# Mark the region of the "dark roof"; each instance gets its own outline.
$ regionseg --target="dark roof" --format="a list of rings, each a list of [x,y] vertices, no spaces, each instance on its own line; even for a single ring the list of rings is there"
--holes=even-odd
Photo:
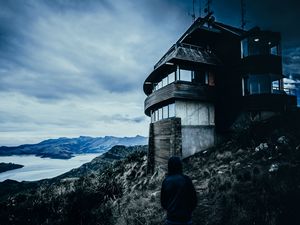
[[[161,59],[154,67],[154,69],[156,69],[160,66],[168,62],[171,62],[175,60],[181,60],[199,63],[214,65],[220,65],[222,64],[220,60],[211,52],[200,47],[181,43],[182,44],[176,44],[171,47],[171,48]]]
[[[154,69],[147,78],[144,83],[144,92],[147,94],[151,93],[151,83],[157,79],[160,79],[161,75],[175,70],[176,68],[173,63],[174,61],[178,65],[182,64],[197,65],[195,64],[205,65],[211,67],[219,66],[223,64],[214,53],[204,48],[198,46],[187,44],[189,42],[185,41],[197,32],[197,35],[225,33],[229,33],[228,34],[238,38],[244,35],[245,31],[237,28],[214,21],[210,14],[203,18],[199,17],[167,52],[158,62],[154,67]]]
[[[212,25],[212,26],[225,32],[228,32],[235,35],[240,36],[244,35],[246,32],[246,31],[239,28],[238,28],[231,26],[221,23],[217,22],[214,22]]]
[[[206,29],[212,32],[227,32],[236,36],[241,36],[245,34],[247,32],[243,30],[242,29],[227,25],[219,22],[215,22],[213,18],[212,20],[209,14],[208,16],[207,16],[203,18],[199,17],[187,30],[179,39],[176,43],[180,43],[184,42],[185,38],[198,29]],[[207,23],[208,27],[203,26]]]
[[[234,27],[217,22],[211,19],[211,14],[210,14],[203,18],[199,17],[187,30],[179,39],[168,51],[159,61],[154,67],[154,70],[165,63],[169,62],[173,59],[178,59],[213,65],[218,65],[222,62],[212,53],[204,49],[197,46],[188,45],[184,44],[185,39],[190,35],[197,30],[204,30],[217,33],[222,32],[227,32],[235,36],[241,36],[246,33],[244,30]],[[210,26],[206,27],[203,25],[207,24]]]
[[[221,60],[218,59],[217,56],[210,51],[200,47],[182,43],[173,45],[170,49],[161,59],[154,67],[154,69],[147,78],[144,83],[144,91],[146,94],[150,94],[152,90],[152,83],[164,77],[164,75],[176,70],[176,65],[183,66],[183,65],[188,66],[195,68],[199,67],[199,65],[205,65],[211,67],[221,66],[222,64]]]
[[[262,37],[262,36],[266,37],[272,41],[279,42],[281,39],[281,34],[280,32],[276,32],[267,30],[262,30],[258,27],[256,26],[246,32],[244,32],[241,38],[242,39],[248,37],[252,37],[258,35],[256,36]]]

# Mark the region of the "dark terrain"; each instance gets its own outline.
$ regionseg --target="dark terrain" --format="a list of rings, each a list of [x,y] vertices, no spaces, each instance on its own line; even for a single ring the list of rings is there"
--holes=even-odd
[[[253,123],[234,132],[221,144],[184,160],[184,172],[191,177],[198,193],[198,205],[193,215],[194,224],[217,225],[267,225],[300,224],[300,118],[298,113],[292,113],[282,116],[278,116],[262,122]],[[137,147],[133,150],[125,147],[117,146],[107,153],[107,158],[99,158],[81,167],[57,178],[37,182],[19,182],[7,181],[0,184],[0,223],[8,225],[13,224],[86,224],[118,224],[125,225],[134,224],[139,225],[161,224],[164,219],[164,213],[160,206],[159,200],[161,183],[165,175],[165,171],[158,167],[153,174],[147,174],[147,166],[146,147]]]
[[[0,165],[0,173],[5,172],[7,171],[16,169],[24,167],[25,166],[17,164],[9,163],[5,163],[1,162]]]

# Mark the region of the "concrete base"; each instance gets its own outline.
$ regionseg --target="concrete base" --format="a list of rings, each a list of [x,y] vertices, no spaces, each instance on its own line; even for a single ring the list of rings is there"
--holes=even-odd
[[[166,166],[168,161],[169,157],[174,155],[182,157],[182,146],[181,123],[181,118],[170,118],[155,122],[150,124],[149,138],[148,157],[148,167],[150,171],[157,165],[161,165]]]
[[[185,158],[203,150],[211,147],[215,145],[215,126],[182,126],[181,133],[182,131],[182,158]]]

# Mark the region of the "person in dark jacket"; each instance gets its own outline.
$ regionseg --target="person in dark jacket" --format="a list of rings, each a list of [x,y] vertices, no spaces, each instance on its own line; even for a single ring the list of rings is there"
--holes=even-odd
[[[163,208],[167,211],[167,218],[166,225],[184,225],[192,223],[191,218],[192,212],[195,208],[197,204],[197,198],[195,189],[191,180],[188,176],[182,174],[182,165],[181,161],[179,157],[171,157],[168,162],[168,173],[162,184],[161,191],[161,204]]]

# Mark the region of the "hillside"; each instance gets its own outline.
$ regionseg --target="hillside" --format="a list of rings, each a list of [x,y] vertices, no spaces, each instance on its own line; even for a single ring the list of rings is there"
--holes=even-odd
[[[143,145],[128,146],[128,147],[121,145],[116,145],[102,155],[95,158],[90,162],[84,164],[78,168],[73,169],[70,171],[55,178],[54,179],[54,180],[66,178],[71,178],[83,176],[87,176],[88,174],[100,172],[109,166],[116,161],[126,158],[129,155],[133,153],[138,151],[145,152],[147,151],[147,146],[145,145],[141,146]]]
[[[193,215],[194,224],[219,225],[239,225],[262,224],[267,225],[300,224],[300,210],[298,206],[300,199],[300,121],[298,114],[289,114],[251,125],[232,134],[227,140],[215,147],[184,160],[184,172],[191,177],[197,190],[199,203]],[[32,187],[22,191],[2,198],[0,202],[0,223],[5,224],[103,224],[107,225],[112,224],[140,224],[147,225],[161,224],[164,218],[164,213],[160,206],[159,197],[160,186],[166,172],[158,167],[153,175],[147,175],[146,171],[147,153],[143,151],[135,151],[124,159],[115,161],[105,168],[92,170],[77,177],[71,177],[53,180],[42,183],[31,182]],[[96,160],[93,165],[98,167]],[[84,167],[92,166],[88,164]]]
[[[122,138],[110,136],[100,137],[92,138],[94,137],[81,136],[77,138],[65,138],[51,139],[43,141],[37,144],[30,144],[13,147],[8,147],[4,146],[0,147],[0,156],[21,155],[34,155],[42,157],[55,158],[64,159],[68,159],[74,156],[74,154],[93,153],[101,153],[106,151],[116,145],[132,146],[137,145],[143,145],[147,144],[147,138],[138,135],[134,137],[124,137]]]
[[[21,168],[24,166],[22,165],[10,163],[2,163],[1,161],[0,166],[0,173],[5,172],[7,171],[16,169]]]

